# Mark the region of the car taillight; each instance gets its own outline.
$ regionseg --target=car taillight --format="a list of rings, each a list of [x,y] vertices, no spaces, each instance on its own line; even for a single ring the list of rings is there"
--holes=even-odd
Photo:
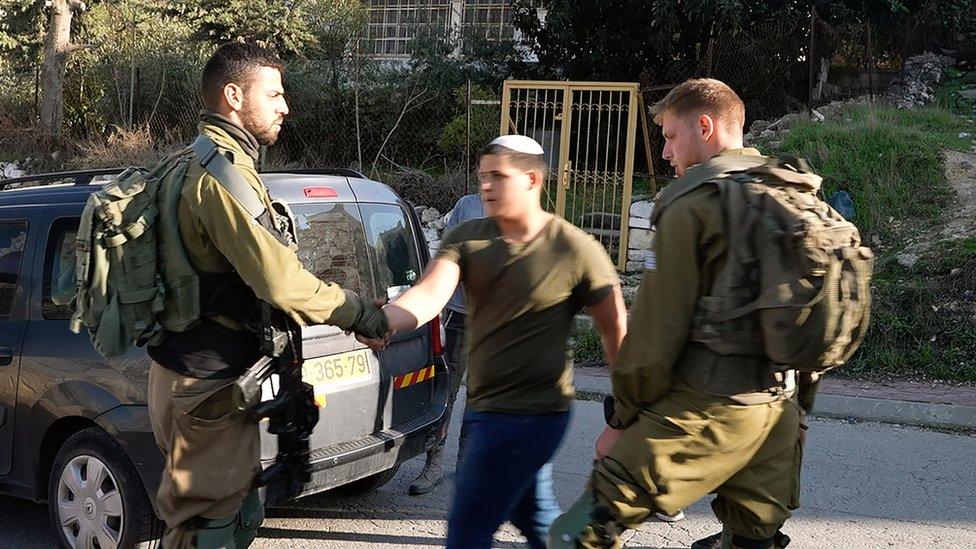
[[[443,355],[444,351],[445,342],[444,339],[444,333],[441,325],[440,316],[438,315],[429,322],[430,330],[432,351],[435,356]]]
[[[335,189],[325,186],[317,186],[315,187],[306,187],[302,190],[307,198],[334,198],[339,196]]]

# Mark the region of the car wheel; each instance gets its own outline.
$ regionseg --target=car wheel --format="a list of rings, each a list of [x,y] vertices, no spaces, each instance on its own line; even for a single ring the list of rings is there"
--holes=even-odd
[[[56,456],[48,481],[49,512],[52,525],[62,546],[71,549],[127,549],[133,547],[159,547],[162,533],[162,524],[155,515],[146,491],[136,470],[117,441],[101,429],[93,427],[78,432],[67,439]]]
[[[352,482],[338,487],[334,490],[339,493],[345,495],[362,495],[374,491],[394,478],[399,468],[399,463],[386,470]]]

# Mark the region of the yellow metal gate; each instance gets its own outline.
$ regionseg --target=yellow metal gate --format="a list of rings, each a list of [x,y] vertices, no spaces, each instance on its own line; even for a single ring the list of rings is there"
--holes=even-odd
[[[543,195],[543,206],[597,237],[616,261],[618,269],[623,270],[626,264],[629,210],[631,200],[638,107],[638,83],[531,81],[509,80],[504,83],[502,101],[501,134],[518,134],[532,137],[542,144],[548,158],[550,173]]]

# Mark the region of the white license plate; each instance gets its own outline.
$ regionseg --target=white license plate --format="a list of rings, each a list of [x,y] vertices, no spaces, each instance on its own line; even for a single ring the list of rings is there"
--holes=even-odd
[[[312,385],[316,388],[316,393],[320,393],[320,388],[326,388],[332,385],[349,381],[369,379],[372,373],[369,357],[369,352],[366,348],[360,350],[307,360],[303,363],[302,372],[303,381]]]

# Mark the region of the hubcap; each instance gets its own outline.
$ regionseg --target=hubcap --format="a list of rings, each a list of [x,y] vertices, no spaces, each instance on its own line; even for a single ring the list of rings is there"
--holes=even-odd
[[[68,462],[62,470],[60,476],[57,495],[58,517],[65,537],[72,548],[79,549],[117,549],[122,534],[123,514],[122,500],[116,479],[107,466],[98,458],[88,455],[80,455]]]

